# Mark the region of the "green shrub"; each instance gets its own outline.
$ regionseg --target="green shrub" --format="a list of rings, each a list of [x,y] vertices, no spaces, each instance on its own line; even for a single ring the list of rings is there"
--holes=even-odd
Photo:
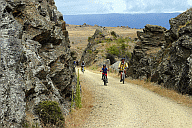
[[[132,55],[131,53],[127,51],[126,54],[130,59]]]
[[[124,40],[121,36],[121,38],[118,38],[116,42],[117,43],[124,43],[125,42],[125,38]]]
[[[106,38],[105,41],[107,42],[111,42],[111,39],[110,38]]]
[[[92,37],[88,37],[88,41],[89,43]]]
[[[133,41],[128,37],[125,37],[125,41],[128,42],[132,41],[131,42]]]
[[[100,32],[99,35],[103,35],[104,34]]]
[[[121,54],[119,52],[119,48],[118,50],[117,46],[114,45],[112,46],[108,48],[107,47],[107,52],[111,54],[119,56],[117,55]]]
[[[87,49],[88,53],[92,54],[92,50],[88,50]]]
[[[38,114],[40,118],[43,122],[45,124],[50,124],[48,123],[56,125],[59,121],[60,122],[64,121],[64,117],[63,116],[60,108],[58,103],[55,101],[42,101],[44,102],[40,102],[35,110],[37,114]]]
[[[117,36],[115,32],[113,31],[112,30],[111,35],[114,36],[116,39]]]
[[[97,44],[101,43],[101,41],[97,40],[96,41]]]
[[[124,43],[123,43],[120,45],[121,49],[121,50],[125,50],[128,45]]]

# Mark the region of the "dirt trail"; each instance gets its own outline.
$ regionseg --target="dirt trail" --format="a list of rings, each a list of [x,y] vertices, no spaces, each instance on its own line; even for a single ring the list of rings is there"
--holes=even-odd
[[[168,99],[160,96],[140,86],[128,83],[123,84],[119,82],[119,79],[115,78],[109,76],[109,82],[107,86],[104,86],[100,74],[96,74],[86,70],[83,75],[80,71],[80,76],[84,79],[83,83],[94,93],[95,101],[93,105],[93,109],[86,122],[83,127],[89,127],[93,128],[100,127],[107,128],[111,127],[126,128],[131,128],[133,127],[142,128],[192,128],[192,113],[191,109]]]

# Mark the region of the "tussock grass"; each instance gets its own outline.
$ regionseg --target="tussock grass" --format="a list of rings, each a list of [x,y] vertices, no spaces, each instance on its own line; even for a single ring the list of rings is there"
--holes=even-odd
[[[188,95],[183,95],[179,93],[172,89],[169,89],[165,88],[162,86],[155,83],[149,82],[147,82],[143,80],[125,80],[128,82],[143,86],[145,88],[149,89],[149,90],[154,92],[164,97],[166,97],[177,102],[179,104],[183,104],[189,107],[192,107],[192,97]]]

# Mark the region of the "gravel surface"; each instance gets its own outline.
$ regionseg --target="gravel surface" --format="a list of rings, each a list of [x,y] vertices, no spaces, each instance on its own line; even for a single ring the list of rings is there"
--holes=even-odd
[[[186,107],[171,100],[164,97],[158,95],[140,86],[124,82],[125,84],[120,83],[119,79],[115,78],[109,76],[109,82],[107,86],[104,86],[101,78],[101,74],[96,74],[86,70],[84,74],[80,73],[80,77],[83,77],[83,83],[92,91],[94,95],[95,101],[93,105],[92,111],[84,125],[81,127],[86,128],[86,127],[95,128],[99,127],[106,128],[114,127],[121,128],[134,128],[132,127],[141,128],[192,128],[192,113],[191,108]]]

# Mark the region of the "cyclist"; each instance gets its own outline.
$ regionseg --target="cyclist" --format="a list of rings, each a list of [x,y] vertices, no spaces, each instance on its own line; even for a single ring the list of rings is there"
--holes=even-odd
[[[126,75],[126,70],[124,70],[125,68],[128,68],[128,64],[125,62],[125,58],[122,58],[120,64],[119,62],[119,67],[117,68],[121,69],[119,71],[120,75],[121,73],[120,78],[120,82],[122,82],[122,75],[123,69],[124,71],[125,75]]]
[[[76,64],[78,67],[79,65],[79,63],[77,59]]]
[[[82,61],[81,66],[81,71],[85,66],[85,65],[84,61]],[[84,68],[84,70],[85,70],[85,69]]]
[[[74,66],[75,68],[76,66],[76,61],[73,62]]]
[[[99,72],[102,72],[102,81],[104,76],[106,73],[106,78],[107,76],[107,71],[110,71],[106,68],[106,64],[103,64],[103,67],[101,71]],[[108,78],[106,82],[108,83]]]

